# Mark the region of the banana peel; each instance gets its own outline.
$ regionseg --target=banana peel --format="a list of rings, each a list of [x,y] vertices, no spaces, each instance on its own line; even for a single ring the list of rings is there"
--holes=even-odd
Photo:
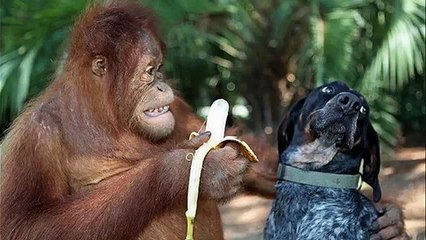
[[[208,153],[208,152],[214,149],[222,148],[224,146],[228,143],[232,142],[237,144],[242,155],[252,162],[258,162],[258,158],[246,142],[243,141],[234,136],[226,136],[221,140],[214,146],[207,144],[202,145],[197,151],[201,151],[204,158]],[[198,196],[198,183],[194,187],[191,183],[188,190],[188,209],[186,213],[187,223],[187,232],[185,240],[194,240],[193,234],[197,204],[196,204]],[[198,133],[192,132],[189,139],[191,139],[199,134]],[[200,174],[198,177],[198,181],[199,181]]]
[[[212,149],[216,149],[221,148],[227,144],[225,143],[229,143],[232,142],[237,143],[237,144],[242,155],[246,158],[251,162],[257,162],[259,161],[256,155],[246,142],[243,141],[239,139],[235,136],[225,136],[217,145],[211,148]],[[189,137],[189,141],[190,140],[196,136],[200,135],[196,132],[192,132]]]

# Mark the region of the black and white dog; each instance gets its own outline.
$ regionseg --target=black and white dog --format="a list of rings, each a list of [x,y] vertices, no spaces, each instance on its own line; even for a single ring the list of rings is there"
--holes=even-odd
[[[373,203],[358,191],[361,182],[364,181],[373,187],[374,202],[381,199],[381,191],[378,179],[380,165],[379,146],[378,137],[369,120],[369,107],[364,97],[341,82],[334,82],[314,89],[308,96],[295,104],[282,122],[278,130],[278,145],[280,157],[276,195],[264,232],[264,239],[297,240],[340,239],[344,240],[369,239],[371,224],[379,216]]]

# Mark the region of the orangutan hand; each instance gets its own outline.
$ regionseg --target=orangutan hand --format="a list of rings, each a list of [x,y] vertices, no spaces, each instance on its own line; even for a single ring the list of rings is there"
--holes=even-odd
[[[377,209],[382,215],[374,222],[371,230],[375,233],[370,236],[370,240],[408,240],[410,239],[406,232],[405,233],[404,225],[402,209],[398,206],[394,204],[390,203],[383,204],[377,204],[376,207]]]

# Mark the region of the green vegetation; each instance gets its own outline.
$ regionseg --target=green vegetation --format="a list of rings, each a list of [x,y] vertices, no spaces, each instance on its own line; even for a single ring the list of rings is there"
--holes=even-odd
[[[425,37],[425,2],[421,0],[398,0],[392,1],[370,0],[284,0],[166,0],[144,1],[159,15],[164,40],[168,46],[165,70],[172,83],[199,112],[217,97],[226,97],[234,107],[233,112],[236,117],[244,119],[254,132],[262,132],[275,127],[287,107],[311,88],[334,79],[343,80],[366,95],[370,102],[374,124],[384,142],[391,146],[395,145],[400,131],[400,122],[406,130],[424,131],[425,107],[424,103]],[[25,1],[21,0],[3,0],[0,11],[1,17],[0,54],[0,124],[2,131],[19,112],[26,101],[35,96],[50,82],[63,56],[70,27],[86,5],[86,1],[46,0]]]

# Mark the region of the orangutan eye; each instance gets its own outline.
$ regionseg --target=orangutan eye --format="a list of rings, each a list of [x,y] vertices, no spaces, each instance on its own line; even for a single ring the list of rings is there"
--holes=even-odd
[[[329,94],[334,92],[334,91],[333,87],[329,86],[327,86],[323,88],[322,87],[321,92]]]
[[[364,114],[368,111],[367,110],[364,106],[361,106],[359,110],[360,112],[360,113]]]
[[[161,72],[163,67],[163,64],[160,64],[157,69],[157,72]]]
[[[155,68],[152,66],[148,66],[145,71],[148,75],[153,76]]]

